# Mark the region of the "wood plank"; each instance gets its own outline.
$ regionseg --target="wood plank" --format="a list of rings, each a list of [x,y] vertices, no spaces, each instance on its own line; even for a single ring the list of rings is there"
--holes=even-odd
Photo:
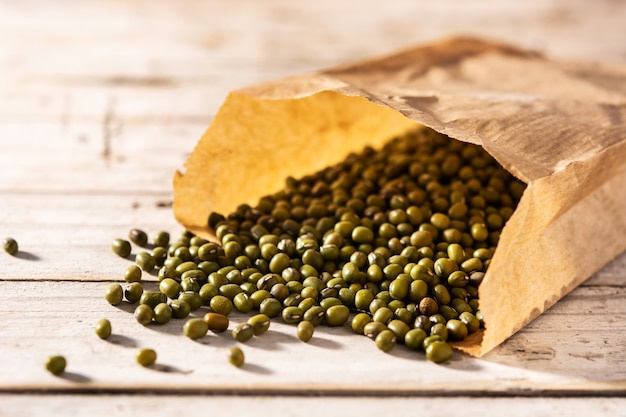
[[[48,417],[60,415],[67,417],[88,415],[93,416],[124,417],[131,415],[149,415],[155,417],[176,415],[182,411],[194,415],[201,415],[209,410],[229,413],[230,417],[249,417],[252,409],[257,414],[312,416],[344,417],[348,414],[363,417],[377,417],[381,415],[406,415],[409,409],[411,413],[418,412],[421,416],[458,415],[460,410],[469,413],[478,413],[483,417],[525,417],[530,415],[538,417],[626,417],[626,398],[527,398],[443,397],[414,398],[398,397],[324,397],[314,396],[304,397],[282,396],[209,396],[181,395],[177,396],[147,395],[14,395],[0,394],[2,406],[1,415],[19,415],[25,417]]]
[[[29,74],[52,74],[69,75],[94,73],[144,77],[148,75],[202,76],[207,73],[207,66],[201,64],[221,59],[225,66],[209,68],[233,73],[254,72],[264,75],[308,70],[388,51],[406,45],[455,33],[466,33],[500,38],[560,56],[586,57],[602,60],[625,60],[622,32],[616,23],[623,21],[626,8],[622,2],[600,2],[591,6],[582,0],[568,2],[531,0],[522,3],[510,0],[494,3],[483,0],[459,3],[449,0],[432,4],[402,0],[381,10],[378,2],[371,0],[356,3],[327,0],[295,6],[284,0],[275,0],[262,6],[251,0],[239,2],[236,6],[224,2],[206,3],[195,1],[161,3],[157,6],[145,0],[129,3],[118,0],[75,5],[67,1],[25,3],[20,8],[3,1],[0,38],[9,49],[4,62],[17,71],[27,69]],[[72,56],[72,66],[58,58]],[[14,36],[19,36],[20,43],[11,42]],[[571,36],[574,31],[589,36]],[[142,45],[141,53],[137,53],[136,45]],[[40,65],[31,65],[34,58]]]
[[[75,195],[49,193],[23,194],[0,194],[0,227],[4,236],[12,236],[20,244],[20,252],[15,257],[3,256],[0,279],[12,279],[113,280],[121,278],[130,261],[121,259],[112,252],[110,246],[112,240],[119,237],[127,239],[128,231],[134,227],[141,227],[152,236],[159,230],[170,231],[174,239],[184,230],[174,219],[171,207],[171,194],[142,192],[138,194],[86,194],[80,193]],[[141,249],[135,246],[133,256]]]
[[[183,338],[178,321],[162,327],[141,327],[134,322],[128,306],[113,308],[101,299],[105,281],[119,280],[127,262],[110,254],[109,241],[136,225],[150,231],[179,229],[167,205],[171,195],[171,178],[208,124],[229,90],[266,80],[340,64],[452,34],[465,33],[505,40],[558,57],[625,63],[626,55],[622,24],[626,17],[626,2],[574,0],[566,3],[558,0],[435,2],[394,1],[382,9],[376,0],[350,1],[321,0],[295,5],[287,0],[229,2],[121,0],[82,2],[68,0],[16,2],[0,1],[0,234],[16,236],[25,252],[15,259],[0,253],[0,293],[6,296],[0,311],[0,415],[69,415],[170,414],[180,411],[229,410],[232,415],[248,415],[250,407],[279,414],[342,415],[353,409],[361,415],[402,414],[415,409],[425,414],[454,414],[461,410],[479,410],[486,415],[624,415],[626,338],[624,295],[626,288],[626,253],[486,357],[478,360],[458,353],[450,363],[438,366],[400,348],[385,356],[371,342],[344,329],[318,329],[315,339],[307,345],[296,340],[292,327],[275,321],[269,334],[245,345],[249,365],[235,370],[225,362],[224,349],[231,344],[230,335],[212,335],[198,343]],[[65,378],[52,377],[43,370],[42,359],[58,350],[67,355],[70,363]],[[146,370],[133,364],[134,350],[144,344],[156,347],[160,355],[158,366]],[[92,334],[92,323],[105,315],[113,320],[115,334],[110,342],[101,341]]]
[[[110,125],[104,122],[90,123],[71,122],[65,128],[59,123],[42,122],[22,123],[0,123],[0,135],[3,139],[0,155],[0,165],[7,168],[0,171],[0,191],[11,192],[89,192],[171,192],[174,172],[178,169],[183,169],[184,162],[209,123],[150,123],[133,126],[120,121]]]
[[[269,333],[241,345],[247,356],[246,365],[240,369],[234,368],[226,361],[226,349],[234,344],[229,332],[209,335],[195,342],[182,335],[183,320],[174,320],[165,325],[139,326],[131,314],[134,307],[125,303],[117,307],[109,306],[102,297],[108,283],[43,281],[0,281],[0,289],[5,301],[0,307],[0,319],[3,324],[0,334],[0,389],[4,391],[26,390],[31,391],[47,390],[92,392],[98,390],[117,392],[146,391],[216,393],[299,393],[312,391],[321,393],[426,395],[425,393],[453,395],[543,395],[547,393],[566,395],[620,395],[626,393],[626,287],[580,287],[502,345],[480,360],[457,352],[451,361],[440,366],[426,361],[422,354],[398,346],[389,355],[379,351],[369,339],[355,334],[346,326],[338,328],[319,327],[310,343],[300,342],[295,335],[295,328],[275,318]],[[51,376],[42,365],[48,355],[63,353],[68,359],[67,373],[61,377]],[[146,369],[134,364],[134,355],[138,347],[153,347],[159,354],[157,366]],[[109,341],[100,340],[93,332],[93,324],[104,316],[111,320],[114,334]],[[231,326],[246,319],[246,315],[232,314]],[[194,314],[203,315],[203,308]]]

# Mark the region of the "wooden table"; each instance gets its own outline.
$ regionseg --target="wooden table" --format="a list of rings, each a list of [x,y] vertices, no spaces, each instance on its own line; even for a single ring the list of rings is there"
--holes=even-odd
[[[472,34],[507,40],[561,58],[580,58],[624,64],[626,60],[623,24],[626,20],[626,1],[484,1],[392,2],[319,0],[297,4],[286,0],[256,1],[70,1],[0,1],[0,235],[16,237],[22,250],[16,258],[0,252],[0,399],[0,415],[171,415],[180,411],[212,414],[249,415],[251,410],[262,415],[457,415],[626,415],[626,254],[621,256],[513,337],[483,358],[476,359],[457,353],[448,364],[436,365],[399,347],[387,355],[348,329],[319,329],[311,343],[297,341],[293,328],[274,321],[270,334],[246,344],[247,365],[237,370],[224,359],[231,335],[210,335],[196,343],[182,336],[181,323],[143,327],[136,324],[128,306],[110,307],[101,296],[110,281],[121,281],[127,263],[110,252],[109,243],[136,225],[151,233],[164,229],[176,234],[181,231],[171,212],[171,181],[229,90],[278,77],[331,66],[454,34]],[[66,374],[54,377],[43,368],[45,358],[60,351],[69,359]],[[136,349],[151,346],[160,353],[156,367],[142,368],[133,363]],[[93,334],[94,322],[105,316],[113,322],[114,334],[109,341],[102,341]]]

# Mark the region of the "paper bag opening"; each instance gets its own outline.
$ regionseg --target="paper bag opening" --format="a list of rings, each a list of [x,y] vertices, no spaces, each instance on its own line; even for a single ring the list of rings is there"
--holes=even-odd
[[[516,210],[506,225],[486,276],[479,290],[480,308],[485,321],[485,331],[471,335],[456,347],[479,357],[497,346],[626,249],[626,186],[626,93],[607,86],[620,80],[626,86],[626,70],[558,63],[512,48],[473,39],[452,39],[359,64],[290,78],[249,88],[229,95],[185,166],[187,172],[174,175],[174,213],[179,222],[194,233],[207,235],[207,215],[213,211],[228,213],[241,203],[252,203],[262,196],[280,189],[286,176],[300,177],[334,163],[367,145],[377,147],[421,123],[455,139],[481,145],[506,168],[529,184]]]

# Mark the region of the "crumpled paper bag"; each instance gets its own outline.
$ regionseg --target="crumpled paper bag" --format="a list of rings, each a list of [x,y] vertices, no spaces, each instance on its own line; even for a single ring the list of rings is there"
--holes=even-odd
[[[590,63],[553,61],[535,53],[511,46],[472,38],[451,38],[354,64],[281,79],[231,92],[185,164],[185,173],[177,172],[174,179],[174,212],[178,221],[190,230],[206,236],[210,234],[206,223],[209,212],[230,213],[240,202],[254,203],[260,196],[280,190],[286,176],[300,177],[342,160],[349,152],[361,150],[365,145],[380,146],[390,138],[422,124],[458,140],[478,144],[528,186],[513,216],[507,222],[478,296],[486,327],[455,346],[473,355],[481,356],[511,336],[626,249],[626,68]]]

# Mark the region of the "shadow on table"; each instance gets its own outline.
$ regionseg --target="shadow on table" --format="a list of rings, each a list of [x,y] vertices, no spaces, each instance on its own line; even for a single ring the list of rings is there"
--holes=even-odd
[[[138,347],[139,346],[138,342],[134,339],[130,337],[124,335],[118,334],[112,334],[108,339],[104,339],[109,343],[125,347],[134,348]]]
[[[86,375],[74,372],[73,372],[66,371],[59,375],[58,376],[58,377],[67,381],[77,383],[88,383],[92,381],[92,379]]]
[[[37,255],[30,252],[24,251],[19,251],[13,256],[16,258],[29,261],[38,261],[42,259]]]
[[[157,363],[148,367],[147,368],[158,372],[178,374],[182,374],[184,375],[193,373],[193,370],[184,370],[178,367],[166,364]]]
[[[578,318],[568,312],[574,305],[579,306],[580,302],[575,299],[583,296],[589,298],[594,297],[586,289],[579,289],[563,299],[546,314],[542,315],[485,356],[479,360],[497,364],[537,372],[583,378],[588,381],[606,382],[626,380],[626,368],[623,361],[626,356],[626,326],[624,322],[626,310],[622,307],[623,313],[607,320],[607,311],[579,311]]]
[[[252,363],[246,363],[239,368],[244,371],[262,375],[269,375],[273,373],[272,370],[264,366]]]

